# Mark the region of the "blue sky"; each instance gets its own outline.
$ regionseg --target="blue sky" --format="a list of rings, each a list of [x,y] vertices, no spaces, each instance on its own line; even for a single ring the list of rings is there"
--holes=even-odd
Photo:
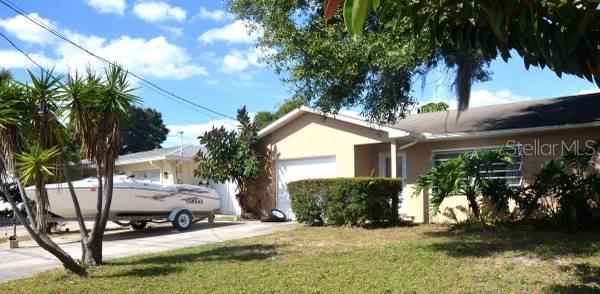
[[[185,98],[232,116],[240,105],[246,105],[250,111],[272,110],[290,95],[289,90],[270,69],[257,61],[262,52],[254,47],[254,41],[258,32],[250,35],[242,23],[226,13],[222,1],[146,0],[67,0],[37,1],[11,0],[23,9],[85,47],[108,59],[117,61],[136,73]],[[519,59],[512,59],[508,64],[501,61],[493,62],[491,69],[494,73],[492,81],[474,85],[471,105],[476,106],[552,97],[595,91],[595,85],[572,76],[560,78],[550,71],[533,68],[526,72]],[[4,33],[44,66],[55,66],[58,73],[98,65],[97,61],[32,24],[23,17],[18,17],[5,6],[0,5],[0,29]],[[143,98],[144,105],[155,108],[163,113],[163,119],[173,132],[183,130],[185,143],[194,143],[196,136],[214,125],[223,124],[219,119],[194,111],[191,107],[177,103],[142,87],[137,94]],[[445,73],[435,72],[428,76],[424,90],[419,89],[421,81],[417,81],[415,94],[420,102],[444,100],[454,104]],[[25,68],[35,68],[25,58],[14,51],[10,45],[0,40],[0,64],[12,70],[19,79],[25,79]],[[172,137],[164,145],[177,145],[180,139]]]

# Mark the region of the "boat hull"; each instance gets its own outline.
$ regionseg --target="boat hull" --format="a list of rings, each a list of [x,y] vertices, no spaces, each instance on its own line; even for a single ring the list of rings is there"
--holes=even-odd
[[[129,187],[121,184],[113,188],[113,195],[109,217],[113,219],[124,219],[128,217],[137,218],[144,216],[152,217],[163,218],[178,209],[185,209],[197,214],[217,211],[221,203],[218,194],[211,188],[202,186],[184,185],[176,185],[172,187],[157,187],[151,184],[149,188],[137,187]],[[68,187],[64,185],[47,186],[49,202],[49,211],[56,216],[64,218],[76,218],[74,206]],[[97,184],[86,187],[79,186],[74,188],[84,218],[90,218],[96,216],[98,191]],[[26,195],[30,198],[35,192],[31,187]],[[142,183],[135,186],[145,185]]]

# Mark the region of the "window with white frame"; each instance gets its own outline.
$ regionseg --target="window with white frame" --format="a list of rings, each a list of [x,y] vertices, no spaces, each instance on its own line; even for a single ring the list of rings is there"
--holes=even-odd
[[[517,187],[522,185],[523,176],[522,175],[522,151],[520,145],[514,145],[512,146],[506,146],[506,151],[513,155],[514,163],[510,165],[500,161],[492,163],[492,170],[481,172],[488,178],[504,180],[509,186]],[[463,153],[467,153],[474,152],[478,150],[496,150],[500,147],[484,147],[480,148],[471,148],[433,151],[431,160],[434,167],[443,162],[456,157]]]

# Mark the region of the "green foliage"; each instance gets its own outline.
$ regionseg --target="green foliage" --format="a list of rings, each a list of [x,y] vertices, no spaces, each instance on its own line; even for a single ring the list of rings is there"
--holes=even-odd
[[[161,147],[161,143],[165,141],[170,130],[164,125],[161,113],[154,109],[149,108],[133,107],[128,118],[121,127],[121,131],[123,135],[123,142],[120,148],[120,155],[151,150]]]
[[[40,145],[33,145],[30,150],[16,155],[18,172],[21,178],[22,183],[26,185],[34,184],[37,179],[47,179],[54,176],[54,171],[58,168],[54,162],[53,159],[59,155],[60,151],[57,146],[50,149],[42,149]]]
[[[259,113],[258,111],[254,117],[254,121],[257,127],[257,129],[261,130],[262,129],[271,123],[276,120],[274,114],[268,111],[260,111]]]
[[[428,172],[417,179],[413,196],[419,196],[423,189],[433,188],[430,199],[431,209],[435,214],[439,213],[439,208],[445,198],[452,196],[459,195],[465,195],[469,203],[469,207],[475,218],[480,218],[481,209],[477,199],[483,190],[486,193],[499,204],[504,201],[502,198],[492,193],[489,188],[498,185],[498,183],[490,182],[485,173],[491,171],[493,162],[503,162],[507,164],[514,164],[514,160],[511,154],[504,148],[500,148],[496,150],[479,150],[474,152],[464,153],[455,158],[450,159],[434,167]]]
[[[411,23],[401,18],[383,22],[370,14],[364,23],[365,34],[355,40],[347,32],[342,14],[333,14],[326,26],[321,15],[326,11],[322,0],[295,1],[247,0],[227,0],[228,5],[241,19],[248,20],[252,27],[265,32],[259,40],[259,46],[271,49],[264,60],[292,86],[294,99],[327,113],[337,113],[340,109],[355,107],[365,116],[376,122],[392,122],[404,116],[415,103],[412,84],[416,79],[423,78],[429,70],[439,65],[454,68],[459,54],[463,57],[471,52],[458,52],[454,39],[448,37],[442,46],[431,43],[428,37],[413,34]],[[470,81],[486,80],[488,76],[485,60],[474,64]],[[399,12],[400,6],[398,1],[382,1],[391,15]],[[356,10],[361,17],[369,7],[352,5],[345,8],[346,13]],[[364,25],[355,22],[356,29]],[[342,1],[331,0],[332,5]],[[350,16],[346,20],[357,19]]]
[[[63,86],[64,90],[63,98],[67,101],[65,110],[69,115],[69,122],[76,135],[80,140],[82,156],[94,162],[99,169],[99,176],[105,178],[112,177],[114,172],[114,162],[118,156],[119,149],[123,141],[121,126],[130,116],[132,109],[140,99],[131,93],[136,89],[130,86],[127,71],[117,65],[113,65],[106,67],[103,76],[89,71],[86,76],[81,76],[77,73],[68,77],[66,82]]]
[[[595,153],[588,150],[583,150],[576,152],[572,152],[564,156],[558,161],[551,161],[537,173],[534,182],[526,188],[522,202],[529,215],[539,209],[556,224],[561,227],[570,230],[588,229],[600,226],[600,176],[594,168],[593,161],[597,158],[600,144],[598,142],[594,147]],[[546,204],[547,199],[555,199],[558,205]]]
[[[597,29],[600,18],[599,1],[569,1],[557,0],[523,1],[512,0],[472,1],[451,0],[447,1],[386,1],[379,14],[378,20],[384,23],[404,20],[412,26],[414,34],[428,38],[432,44],[442,45],[446,43],[448,37],[456,41],[456,46],[465,52],[476,50],[479,60],[494,60],[498,55],[506,61],[510,58],[512,50],[523,58],[524,66],[528,69],[531,65],[543,68],[547,67],[561,77],[563,73],[572,74],[599,83],[600,79],[600,55],[597,49],[600,45]],[[459,109],[465,109],[468,105],[473,74],[474,68],[472,55],[459,56],[457,74],[455,81],[459,99]],[[351,17],[352,21],[346,21],[347,32],[352,35],[360,35],[363,31],[361,25],[369,16],[363,12],[357,14],[344,9],[344,17]],[[372,0],[345,0],[344,8],[367,5]],[[399,9],[394,10],[389,2],[397,2]],[[325,19],[332,17],[333,13],[325,13]],[[342,5],[329,0],[332,5]],[[336,7],[331,7],[327,10],[332,11]]]
[[[299,222],[313,225],[325,223],[335,225],[359,225],[393,223],[398,220],[398,198],[402,188],[401,180],[385,178],[368,178],[347,178],[303,180],[289,183],[288,187],[292,208]]]
[[[290,99],[285,101],[279,106],[275,112],[262,111],[257,113],[254,118],[254,122],[259,130],[265,127],[274,121],[282,117],[288,113],[302,106],[301,101]]]
[[[65,161],[77,160],[75,146],[80,146],[82,155],[93,162],[98,167],[98,174],[104,182],[102,189],[98,189],[98,213],[93,227],[89,236],[82,219],[80,223],[85,262],[91,262],[86,256],[94,254],[95,258],[94,264],[102,263],[102,238],[109,213],[112,196],[112,181],[114,173],[114,164],[121,139],[120,123],[128,117],[131,107],[139,100],[131,93],[133,89],[129,85],[127,72],[118,66],[113,65],[105,68],[104,75],[97,75],[90,70],[86,76],[70,75],[65,79],[54,74],[53,70],[41,70],[40,74],[29,73],[30,82],[22,83],[11,80],[0,81],[0,129],[1,144],[0,157],[2,163],[0,167],[1,179],[13,178],[21,185],[33,184],[35,188],[35,211],[26,200],[24,206],[28,214],[27,220],[22,215],[16,214],[37,243],[61,260],[66,268],[78,274],[85,274],[85,270],[46,236],[46,223],[49,204],[45,184],[54,180],[58,181],[71,180]],[[74,207],[78,207],[76,195],[72,195]],[[0,181],[3,189],[7,188],[8,182]],[[68,122],[70,126],[65,126],[63,122]],[[94,248],[92,254],[89,248]]]
[[[197,166],[194,172],[196,176],[212,180],[221,183],[228,181],[235,181],[240,192],[244,191],[244,184],[246,179],[253,179],[257,178],[260,172],[260,158],[256,124],[251,121],[245,106],[238,110],[237,118],[240,125],[237,131],[228,131],[224,127],[216,128],[203,134],[199,138],[200,142],[206,149],[206,151],[200,150],[195,159]]]
[[[430,102],[418,108],[418,113],[428,113],[435,112],[444,111],[448,110],[449,106],[447,103],[443,102],[437,102],[439,103],[434,102]]]

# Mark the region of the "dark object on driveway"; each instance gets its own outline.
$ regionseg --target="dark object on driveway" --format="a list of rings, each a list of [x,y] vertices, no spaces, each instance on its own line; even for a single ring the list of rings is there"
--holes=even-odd
[[[277,209],[272,209],[268,212],[270,213],[266,216],[261,217],[261,222],[285,222],[287,219],[286,215],[281,211]]]

